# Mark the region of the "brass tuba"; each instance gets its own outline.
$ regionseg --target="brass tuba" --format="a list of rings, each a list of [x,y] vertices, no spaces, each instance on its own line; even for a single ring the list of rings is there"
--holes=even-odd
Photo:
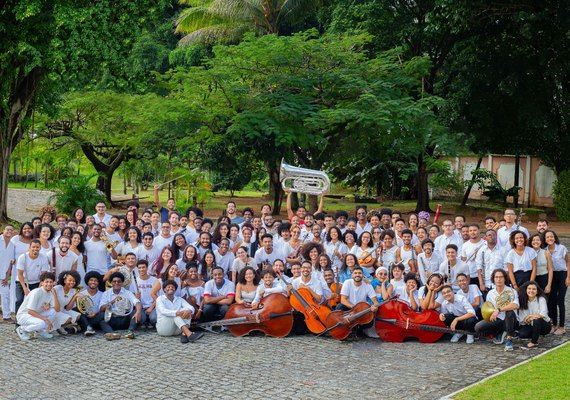
[[[329,190],[330,186],[330,181],[327,174],[325,172],[287,165],[283,159],[280,168],[280,179],[284,190],[312,195],[321,195]]]

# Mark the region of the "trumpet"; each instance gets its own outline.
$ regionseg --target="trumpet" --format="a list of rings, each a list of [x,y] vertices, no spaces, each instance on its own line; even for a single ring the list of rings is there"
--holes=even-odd
[[[304,193],[311,195],[321,195],[329,190],[330,186],[330,181],[328,176],[325,172],[287,165],[283,159],[280,168],[280,178],[283,189],[292,192]]]
[[[101,237],[101,241],[103,241],[106,245],[106,250],[110,253],[114,250],[119,243],[117,240],[113,241],[111,241],[105,236],[107,235],[102,235]]]

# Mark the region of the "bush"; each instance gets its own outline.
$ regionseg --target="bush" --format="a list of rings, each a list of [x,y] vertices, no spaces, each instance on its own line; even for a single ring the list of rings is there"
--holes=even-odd
[[[430,173],[429,182],[429,186],[432,190],[434,194],[434,197],[444,197],[449,198],[455,201],[459,201],[462,197],[464,188],[464,183],[461,171],[454,172],[446,161],[439,160],[428,161],[428,172]]]
[[[570,170],[566,170],[557,175],[557,179],[554,185],[553,190],[553,198],[555,211],[557,216],[559,220],[564,221],[570,221]]]
[[[50,204],[55,200],[55,206],[58,212],[70,213],[76,208],[82,208],[85,210],[94,210],[98,201],[105,201],[105,197],[103,193],[96,188],[94,182],[90,182],[98,175],[92,175],[90,176],[81,176],[69,178],[59,181],[53,189],[54,193],[49,199]]]

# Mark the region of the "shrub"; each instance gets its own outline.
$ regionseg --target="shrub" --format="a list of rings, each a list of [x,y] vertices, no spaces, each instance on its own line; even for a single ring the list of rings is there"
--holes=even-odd
[[[49,203],[55,202],[55,206],[58,212],[70,213],[76,208],[80,207],[86,210],[94,210],[96,203],[105,200],[104,194],[95,187],[95,182],[91,182],[96,175],[89,176],[79,176],[69,178],[59,181],[53,189],[54,193],[49,199]]]
[[[553,198],[555,211],[558,218],[562,221],[570,221],[570,170],[565,170],[558,174],[557,179],[554,185],[553,190]]]

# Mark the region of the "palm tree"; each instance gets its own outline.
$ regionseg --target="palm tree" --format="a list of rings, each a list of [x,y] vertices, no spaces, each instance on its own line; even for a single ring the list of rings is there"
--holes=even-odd
[[[177,20],[176,32],[186,34],[180,41],[181,45],[199,42],[206,43],[234,43],[240,40],[246,32],[254,32],[261,35],[268,34],[279,34],[283,27],[302,21],[316,11],[321,4],[321,0],[178,0],[182,4],[186,4],[191,7],[184,9]]]

